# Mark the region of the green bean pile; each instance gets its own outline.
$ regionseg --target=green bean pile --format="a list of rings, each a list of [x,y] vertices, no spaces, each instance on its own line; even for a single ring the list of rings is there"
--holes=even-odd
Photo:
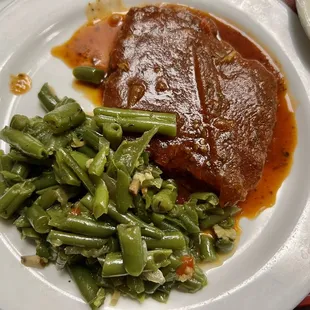
[[[120,294],[142,302],[148,296],[160,302],[166,302],[172,289],[193,293],[203,288],[207,283],[206,277],[197,264],[214,262],[220,253],[227,253],[233,249],[236,236],[234,216],[241,210],[236,207],[220,208],[218,197],[213,193],[205,192],[193,193],[185,204],[177,204],[178,189],[174,180],[163,178],[162,170],[150,161],[147,147],[152,138],[158,133],[170,136],[176,136],[176,115],[140,111],[115,109],[102,107],[94,109],[94,116],[87,116],[77,102],[70,98],[59,99],[45,83],[38,96],[47,112],[44,117],[29,118],[22,115],[15,115],[9,125],[0,131],[0,138],[11,146],[9,154],[0,153],[0,216],[4,219],[13,219],[23,238],[32,239],[36,244],[36,255],[22,257],[22,263],[29,267],[41,268],[53,261],[58,269],[67,268],[89,306],[97,310],[103,303],[108,293],[112,294],[112,302],[116,302]],[[134,139],[124,139],[123,131],[141,132],[141,137]]]

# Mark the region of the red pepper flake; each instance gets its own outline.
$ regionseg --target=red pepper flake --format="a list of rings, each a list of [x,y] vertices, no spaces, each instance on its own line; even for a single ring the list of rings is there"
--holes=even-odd
[[[188,267],[192,269],[194,268],[194,261],[193,257],[189,256],[184,256],[180,259],[182,260],[182,264],[178,268],[176,271],[177,274],[181,276],[182,275],[186,274],[186,268],[188,268]]]
[[[74,207],[76,208],[72,208],[70,213],[73,215],[76,215],[77,216],[81,214],[81,211],[79,207]]]

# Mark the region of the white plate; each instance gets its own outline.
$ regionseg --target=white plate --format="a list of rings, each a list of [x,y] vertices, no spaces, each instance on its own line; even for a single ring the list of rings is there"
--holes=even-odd
[[[298,14],[305,31],[310,39],[310,1],[308,0],[297,0],[297,6]]]
[[[290,92],[298,104],[296,115],[299,129],[299,142],[295,154],[295,162],[290,175],[279,192],[276,206],[262,213],[254,222],[244,219],[241,223],[243,232],[237,252],[222,266],[207,272],[209,283],[207,288],[193,295],[189,295],[173,292],[168,304],[164,305],[147,300],[142,307],[135,302],[122,298],[116,309],[136,309],[144,307],[148,309],[196,309],[223,310],[227,309],[278,310],[292,309],[310,290],[310,167],[309,163],[310,151],[308,134],[310,130],[310,85],[310,42],[306,39],[296,16],[282,2],[275,0],[184,0],[178,1],[212,13],[234,23],[253,36],[278,60],[287,78]],[[65,41],[85,21],[84,10],[87,0],[19,0],[7,7],[0,16],[0,128],[8,123],[13,114],[20,113],[30,116],[43,113],[38,104],[37,93],[43,82],[49,81],[61,96],[73,96],[81,102],[86,109],[91,109],[91,104],[71,87],[71,71],[60,61],[51,56],[50,51],[52,47]],[[1,256],[0,273],[0,306],[3,310],[70,309],[87,309],[73,283],[68,282],[69,278],[66,274],[57,272],[52,266],[43,271],[27,269],[19,263],[21,254],[31,254],[35,251],[32,246],[21,240],[19,234],[13,226],[0,222],[0,249]],[[33,78],[33,89],[26,95],[19,97],[14,96],[8,91],[9,74],[25,72]],[[127,0],[127,6],[138,4],[140,0]],[[3,142],[0,147],[8,149]],[[144,0],[143,3],[152,3]]]

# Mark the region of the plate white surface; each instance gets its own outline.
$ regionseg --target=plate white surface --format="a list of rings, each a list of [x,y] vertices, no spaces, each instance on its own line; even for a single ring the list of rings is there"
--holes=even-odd
[[[222,266],[207,272],[209,283],[208,287],[192,296],[173,292],[167,305],[162,305],[148,299],[143,306],[127,299],[122,298],[115,309],[188,309],[226,310],[224,309],[278,310],[293,309],[310,290],[310,167],[309,163],[310,149],[308,134],[310,130],[310,84],[310,44],[303,32],[296,16],[284,4],[276,0],[172,0],[207,11],[232,22],[251,35],[271,53],[280,64],[288,82],[289,90],[298,105],[296,114],[299,132],[299,142],[295,154],[295,161],[290,175],[279,191],[276,206],[262,213],[255,221],[242,220],[241,224],[243,232],[237,252]],[[91,109],[91,104],[80,94],[75,92],[71,86],[72,79],[71,72],[61,61],[52,57],[50,51],[52,47],[67,40],[77,28],[85,22],[84,10],[87,0],[19,0],[12,3],[0,14],[0,128],[8,123],[13,114],[19,113],[31,116],[44,113],[38,105],[37,92],[46,80],[56,89],[60,96],[72,96],[80,101],[86,109]],[[20,255],[33,254],[34,247],[22,240],[14,227],[0,221],[0,249],[1,257],[0,308],[4,310],[40,310],[69,309],[73,308],[77,310],[87,309],[76,288],[65,273],[60,273],[52,266],[43,271],[27,269],[19,263]],[[9,75],[24,72],[30,75],[33,80],[33,89],[26,95],[19,97],[13,96],[8,89]],[[125,0],[127,7],[140,3],[138,0]],[[0,147],[7,150],[7,146],[1,142]],[[104,309],[110,309],[107,301]],[[153,3],[145,0],[142,3]]]
[[[310,1],[308,0],[297,0],[297,8],[299,17],[304,28],[304,29],[310,39]]]

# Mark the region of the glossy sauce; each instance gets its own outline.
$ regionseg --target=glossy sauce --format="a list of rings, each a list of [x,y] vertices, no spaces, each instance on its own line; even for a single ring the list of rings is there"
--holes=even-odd
[[[278,80],[278,102],[277,123],[275,127],[273,139],[269,149],[267,161],[264,169],[263,176],[257,187],[254,191],[250,192],[245,202],[239,204],[243,210],[242,216],[253,218],[260,212],[266,208],[270,207],[275,203],[277,191],[289,173],[293,160],[293,155],[297,140],[297,131],[295,118],[282,76],[278,68],[272,63],[272,59],[260,48],[238,30],[211,16],[216,23],[219,30],[219,34],[222,39],[228,42],[244,57],[250,59],[255,59],[262,63],[266,68],[277,76]],[[70,40],[63,45],[53,49],[53,55],[63,60],[68,66],[73,67],[80,65],[94,65],[104,69],[108,69],[109,59],[109,53],[122,23],[110,24],[114,17],[110,18],[99,22],[95,24],[88,24],[81,27],[73,36]],[[100,104],[102,97],[91,95],[92,99],[95,104]],[[88,96],[91,91],[93,95],[96,90],[83,87],[83,92]],[[199,11],[198,14],[210,16]]]
[[[32,81],[30,77],[27,74],[21,73],[17,75],[11,75],[10,82],[10,91],[15,95],[21,95],[26,93],[31,89],[32,85]]]

